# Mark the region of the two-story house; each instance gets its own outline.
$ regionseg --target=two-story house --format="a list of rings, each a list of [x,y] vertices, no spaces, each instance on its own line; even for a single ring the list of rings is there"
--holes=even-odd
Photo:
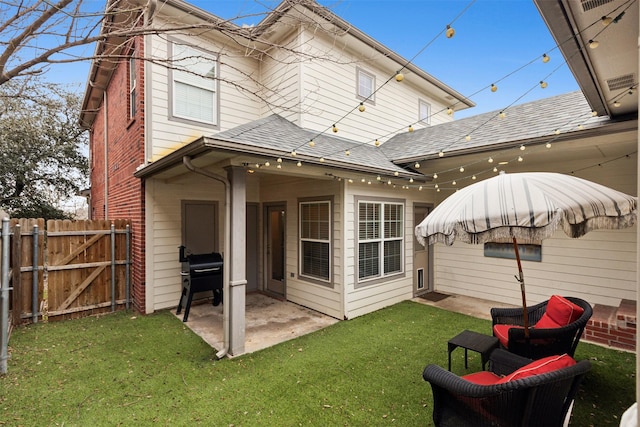
[[[435,289],[516,304],[519,298],[510,260],[485,257],[481,247],[465,246],[423,248],[413,237],[413,229],[435,204],[460,187],[497,171],[550,170],[577,174],[635,195],[637,121],[596,107],[592,98],[577,92],[509,108],[504,119],[498,111],[454,121],[450,111],[472,107],[474,103],[311,0],[284,1],[254,27],[239,27],[180,0],[140,2],[116,2],[126,13],[113,13],[111,26],[135,20],[158,30],[127,38],[108,38],[96,46],[98,60],[92,63],[81,120],[91,131],[91,216],[97,218],[130,218],[133,222],[132,294],[135,307],[145,313],[177,306],[181,292],[179,245],[194,253],[221,252],[224,258],[225,351],[238,355],[244,351],[244,307],[246,291],[262,291],[340,319],[349,319]],[[594,233],[576,242],[559,235],[544,242],[542,259],[532,265],[528,293],[533,304],[557,292],[585,297],[589,302],[612,305],[635,296],[635,230]],[[142,16],[131,14],[138,6]]]

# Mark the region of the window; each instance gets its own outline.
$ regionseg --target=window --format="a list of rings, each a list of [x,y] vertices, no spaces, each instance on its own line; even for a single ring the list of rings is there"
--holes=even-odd
[[[217,62],[215,57],[200,50],[184,44],[173,43],[171,79],[172,79],[172,113],[174,117],[216,125],[217,121]]]
[[[375,77],[371,74],[357,67],[357,97],[360,99],[373,102],[375,101],[374,95],[375,85]]]
[[[136,94],[137,78],[136,80],[135,57],[135,52],[133,52],[129,59],[129,118],[135,118],[137,103]]]
[[[430,124],[431,112],[431,106],[428,102],[421,100],[419,100],[419,118],[418,116],[419,121],[425,124]]]
[[[404,225],[403,216],[403,205],[398,203],[368,202],[358,202],[358,277],[359,281],[387,276],[403,272],[403,229]]]
[[[331,203],[328,201],[314,201],[312,202],[303,202],[299,203],[300,215],[300,274],[301,276],[328,282],[330,281],[331,262],[330,253],[330,227],[331,223],[330,212]]]

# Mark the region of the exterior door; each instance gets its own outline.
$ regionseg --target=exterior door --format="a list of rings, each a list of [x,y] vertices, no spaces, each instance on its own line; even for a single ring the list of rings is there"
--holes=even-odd
[[[267,270],[266,291],[277,296],[285,297],[285,225],[286,205],[272,205],[266,207],[266,262]]]
[[[414,244],[414,258],[413,262],[414,268],[414,297],[428,292],[433,291],[433,276],[432,272],[433,260],[429,245],[423,247],[414,236],[413,238]],[[427,215],[432,208],[424,205],[414,205],[414,227],[418,225]]]
[[[182,243],[185,247],[188,253],[196,254],[217,252],[218,248],[217,203],[209,201],[183,201],[182,204]]]

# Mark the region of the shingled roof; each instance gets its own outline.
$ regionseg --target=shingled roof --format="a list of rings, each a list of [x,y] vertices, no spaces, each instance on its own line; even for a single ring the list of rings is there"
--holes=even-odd
[[[556,130],[562,133],[577,131],[580,124],[583,130],[598,127],[612,121],[607,117],[594,117],[584,96],[580,91],[576,91],[510,107],[504,110],[506,117],[501,119],[498,110],[397,135],[384,143],[381,148],[387,158],[393,159],[397,163],[406,163],[420,159],[436,158],[441,150],[448,154],[474,152],[491,149],[509,143],[520,143],[554,135]],[[470,135],[470,141],[466,140],[466,135]]]

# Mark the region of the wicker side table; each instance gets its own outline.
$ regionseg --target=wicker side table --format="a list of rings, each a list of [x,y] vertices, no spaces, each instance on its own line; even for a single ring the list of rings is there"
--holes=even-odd
[[[451,371],[451,355],[452,351],[459,347],[465,348],[465,369],[468,369],[467,351],[470,350],[480,353],[482,364],[482,369],[485,370],[485,366],[491,352],[493,350],[499,346],[499,340],[495,337],[482,334],[473,331],[465,330],[448,341],[448,370]]]

